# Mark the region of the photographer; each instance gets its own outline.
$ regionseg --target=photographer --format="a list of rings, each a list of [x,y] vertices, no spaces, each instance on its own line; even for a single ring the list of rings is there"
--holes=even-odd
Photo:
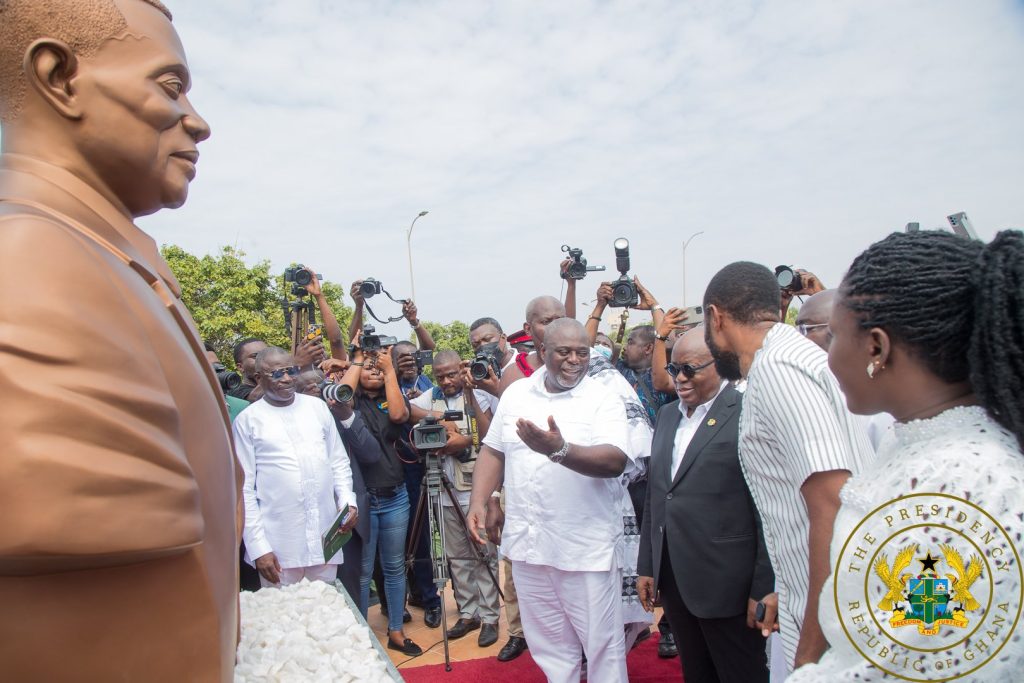
[[[402,395],[392,361],[390,348],[366,353],[359,346],[359,334],[353,334],[354,351],[351,365],[342,379],[354,392],[353,408],[358,411],[381,448],[383,455],[378,462],[366,465],[362,470],[368,494],[368,513],[371,520],[370,537],[363,549],[363,562],[360,580],[360,605],[369,605],[369,586],[379,544],[384,580],[383,590],[391,607],[388,613],[388,648],[412,656],[423,653],[421,648],[405,636],[402,624],[406,587],[404,559],[405,544],[410,508],[402,462],[395,445],[406,438],[410,413],[408,400]]]
[[[405,300],[402,306],[403,317],[407,320],[416,334],[420,350],[434,350],[435,344],[430,333],[418,318],[418,310],[413,300]],[[350,338],[354,338],[355,331],[363,329],[365,301],[361,289],[364,280],[358,280],[351,285],[350,294],[355,304],[353,317],[349,327]]]
[[[364,477],[362,473],[363,468],[373,466],[384,457],[381,447],[367,426],[361,414],[353,409],[352,401],[336,401],[328,399],[327,404],[334,418],[348,453],[353,480],[353,488],[359,509],[369,510],[369,501]],[[367,617],[368,605],[362,603],[360,582],[363,562],[363,550],[369,541],[371,528],[370,514],[359,517],[350,539],[342,548],[344,563],[339,567],[338,578],[351,597],[359,603],[360,612]],[[298,383],[298,391],[322,398],[323,376],[319,371],[308,371],[301,374]],[[341,378],[350,366],[350,362],[330,359],[320,366],[327,374],[329,383]]]
[[[315,269],[307,266],[305,270],[310,274],[311,280],[305,287],[309,293],[315,298],[317,306],[320,312],[323,325],[323,330],[330,344],[331,350],[331,357],[340,360],[347,360],[346,346],[339,323],[324,293]],[[313,341],[322,346],[319,339]],[[298,356],[300,355],[297,350],[297,360],[301,360]]]
[[[475,354],[492,347],[495,351],[495,357],[503,374],[515,361],[516,353],[510,346],[507,338],[499,322],[491,317],[483,317],[474,321],[470,326],[470,342]],[[486,379],[474,382],[477,393],[477,399],[484,408],[490,408],[493,413],[500,395],[500,376],[491,371]],[[480,395],[485,392],[489,397]]]
[[[430,379],[423,373],[424,367],[423,362],[418,357],[418,350],[412,342],[406,341],[400,341],[392,348],[392,356],[398,376],[399,384],[403,394],[410,400],[426,392],[428,393],[434,386]]]
[[[811,272],[801,269],[794,269],[793,272],[796,278],[792,287],[786,288],[781,288],[780,299],[780,320],[785,322],[787,318],[788,310],[794,296],[809,296],[825,290],[826,288],[818,278]]]
[[[438,386],[411,401],[415,418],[419,413],[418,408],[440,417],[448,410],[463,412],[463,419],[456,425],[445,423],[449,430],[449,437],[444,448],[437,452],[445,475],[451,483],[463,515],[468,514],[473,472],[479,442],[486,434],[490,424],[491,411],[480,406],[473,391],[464,391],[474,387],[467,363],[463,364],[455,351],[443,350],[435,356],[433,370]],[[487,647],[497,642],[500,608],[497,587],[486,565],[472,558],[474,549],[448,495],[442,491],[441,502],[448,509],[444,515],[445,551],[450,561],[453,590],[460,615],[459,621],[448,631],[448,639],[459,638],[479,628],[478,646]],[[489,567],[496,578],[498,572],[497,553],[492,544],[487,549]]]
[[[649,422],[652,426],[658,410],[673,399],[672,395],[655,387],[652,375],[652,368],[655,345],[655,327],[661,323],[664,317],[664,312],[662,307],[648,289],[635,279],[639,300],[635,310],[651,310],[654,326],[648,325],[635,326],[631,331],[615,365],[638,394]],[[597,301],[592,314],[585,325],[591,345],[595,343],[602,315],[612,297],[612,283],[601,283],[597,291]],[[659,366],[664,365],[660,358],[658,362]]]

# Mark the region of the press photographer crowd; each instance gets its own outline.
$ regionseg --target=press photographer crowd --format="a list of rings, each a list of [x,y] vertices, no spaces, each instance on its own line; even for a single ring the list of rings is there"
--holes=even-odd
[[[665,308],[630,270],[628,240],[614,241],[618,278],[600,283],[586,323],[576,321],[576,286],[595,270],[577,248],[563,247],[564,299],[542,294],[526,301],[523,327],[508,328],[485,311],[469,326],[472,358],[437,348],[413,301],[393,298],[379,280],[353,282],[354,319],[343,333],[313,270],[300,265],[285,273],[296,299],[287,306],[291,350],[246,337],[234,346],[235,375],[210,355],[233,417],[235,447],[244,475],[245,520],[240,565],[243,591],[312,580],[340,581],[365,617],[376,603],[387,619],[387,648],[416,658],[424,649],[404,632],[414,615],[447,643],[476,633],[477,645],[505,663],[528,651],[549,681],[626,681],[626,653],[658,631],[657,657],[678,658],[687,682],[873,680],[874,670],[839,627],[832,599],[830,543],[845,541],[860,518],[886,499],[912,493],[925,479],[978,503],[1002,520],[1024,513],[1022,439],[1024,244],[1020,231],[1003,231],[989,245],[960,234],[909,229],[869,246],[833,289],[806,270],[736,261],[714,275],[699,306]],[[377,334],[374,325],[404,320],[411,328],[409,340]],[[651,319],[628,328],[627,315],[605,318],[608,309],[639,312]],[[1019,662],[1024,653],[1019,637],[1002,649],[1008,661]],[[458,613],[447,617],[442,594],[450,584]],[[508,638],[495,652],[502,609],[507,618]],[[325,527],[349,539],[327,549]],[[401,315],[378,318],[370,300],[382,310],[400,307]],[[793,300],[802,301],[793,324],[784,323]]]

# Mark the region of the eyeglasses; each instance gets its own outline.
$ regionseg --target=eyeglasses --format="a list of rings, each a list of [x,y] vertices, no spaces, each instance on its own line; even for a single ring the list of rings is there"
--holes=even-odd
[[[298,375],[300,370],[299,366],[290,366],[292,367],[283,368],[275,370],[269,373],[271,378],[274,380],[279,380],[283,378],[285,374],[294,377]]]
[[[688,364],[676,365],[672,363],[667,364],[665,368],[669,375],[674,378],[680,373],[682,373],[686,379],[693,379],[698,372],[708,367],[714,363],[714,359],[699,366],[695,366]]]
[[[811,330],[822,327],[827,327],[829,323],[822,323],[818,324],[800,324],[796,326],[799,333],[804,336],[807,336]]]

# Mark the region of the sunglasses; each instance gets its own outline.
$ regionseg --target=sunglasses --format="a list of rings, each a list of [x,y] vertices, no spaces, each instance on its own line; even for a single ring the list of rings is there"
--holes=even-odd
[[[274,380],[279,380],[283,378],[285,374],[294,377],[298,375],[300,370],[298,366],[290,366],[292,367],[283,368],[275,370],[269,373],[270,377]]]
[[[826,327],[830,323],[822,323],[818,324],[801,324],[796,326],[799,333],[804,336],[807,336],[810,331],[822,327]]]
[[[698,372],[712,365],[714,361],[714,359],[704,364],[698,366],[694,366],[689,364],[676,365],[671,362],[664,367],[671,377],[675,378],[678,374],[682,373],[686,379],[693,379]]]

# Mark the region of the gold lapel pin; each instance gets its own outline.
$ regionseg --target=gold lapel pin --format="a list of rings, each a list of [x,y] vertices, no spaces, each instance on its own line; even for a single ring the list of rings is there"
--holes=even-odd
[[[710,418],[707,422],[707,426],[714,426],[716,423],[717,422],[715,418]]]

